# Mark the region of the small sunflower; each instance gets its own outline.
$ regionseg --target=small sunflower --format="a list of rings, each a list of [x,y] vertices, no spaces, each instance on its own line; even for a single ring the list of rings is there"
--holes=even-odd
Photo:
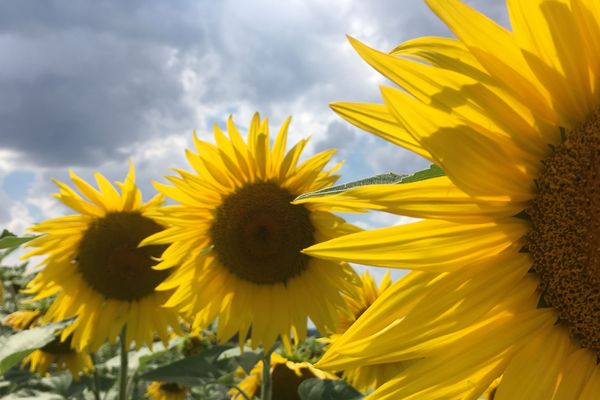
[[[83,373],[87,373],[93,370],[93,363],[89,354],[85,351],[77,351],[71,347],[71,336],[68,336],[63,342],[59,335],[54,340],[39,349],[34,351],[23,359],[22,366],[29,364],[29,368],[31,372],[37,372],[41,375],[46,375],[50,367],[53,363],[58,370],[69,370],[74,379],[78,379],[79,375]]]
[[[336,335],[342,334],[348,330],[354,323],[370,306],[383,292],[389,288],[391,284],[391,280],[389,272],[384,275],[378,288],[373,276],[366,270],[360,277],[360,285],[352,295],[345,295],[344,298],[347,305],[347,309],[341,309],[338,311],[339,317],[339,321],[335,331]]]
[[[176,383],[168,382],[160,382],[154,381],[149,384],[146,392],[146,396],[151,400],[185,400],[188,389],[184,386]]]
[[[336,376],[318,369],[308,362],[303,362],[299,363],[290,361],[276,353],[271,353],[271,360],[272,392],[272,399],[300,400],[298,393],[298,387],[303,381],[311,378],[328,379],[340,379]],[[232,400],[242,400],[246,398],[240,392],[240,390],[244,392],[247,397],[251,399],[261,395],[261,381],[263,362],[259,361],[252,369],[247,377],[241,381],[237,388],[232,388],[229,392]]]
[[[170,293],[164,292],[155,292],[154,288],[169,275],[168,271],[153,270],[154,259],[162,254],[164,246],[137,247],[142,239],[163,229],[161,225],[146,215],[158,208],[163,199],[159,195],[142,205],[141,194],[135,183],[134,170],[132,164],[124,183],[118,183],[120,194],[100,172],[95,175],[100,191],[96,189],[71,172],[71,178],[86,200],[64,183],[55,181],[61,191],[54,196],[79,214],[52,219],[34,226],[31,230],[42,235],[28,243],[27,247],[37,248],[23,257],[45,256],[41,264],[43,268],[28,285],[27,292],[36,294],[33,300],[56,296],[45,316],[45,321],[56,321],[76,317],[73,323],[63,331],[62,340],[71,337],[73,347],[79,350],[86,348],[93,352],[108,338],[112,343],[126,324],[126,346],[135,341],[138,348],[144,343],[151,346],[156,332],[164,342],[168,341],[170,327],[175,331],[179,331],[177,316],[173,311],[160,307]]]
[[[29,364],[31,372],[37,372],[41,375],[45,375],[52,364],[55,364],[57,369],[62,370],[68,369],[76,380],[81,373],[87,373],[93,369],[93,363],[90,356],[87,352],[83,352],[77,351],[71,347],[71,340],[69,335],[65,341],[61,341],[60,332],[56,338],[41,348],[34,351],[25,357],[22,363],[23,367]],[[2,320],[2,324],[10,327],[14,330],[19,331],[27,330],[32,328],[38,326],[43,315],[39,310],[24,310],[11,313]]]
[[[443,169],[447,175],[413,183],[356,188],[336,196],[308,199],[299,204],[320,204],[360,210],[374,209],[423,219],[419,222],[350,235],[308,248],[307,255],[415,270],[388,289],[328,351],[318,366],[337,369],[390,362],[410,362],[409,366],[370,396],[379,399],[477,398],[497,377],[502,376],[494,399],[597,399],[600,387],[600,247],[600,2],[593,0],[508,0],[511,32],[457,0],[427,0],[429,5],[459,39],[427,37],[403,43],[390,54],[378,52],[352,39],[353,45],[366,61],[403,89],[382,88],[385,105],[341,103],[332,107],[349,121],[424,157]]]
[[[375,301],[380,296],[391,286],[390,274],[386,272],[378,288],[372,275],[367,271],[360,276],[361,284],[355,296],[344,296],[348,306],[347,310],[342,309],[339,311],[340,317],[339,323],[336,331],[327,338],[323,339],[323,342],[332,343],[350,328],[354,323]],[[384,383],[396,375],[405,368],[405,363],[384,363],[365,366],[361,366],[343,371],[343,378],[359,390],[365,392]]]
[[[227,135],[216,126],[214,130],[216,146],[193,137],[197,153],[187,150],[186,155],[195,172],[177,170],[179,177],[167,177],[174,186],[156,183],[157,189],[180,204],[162,208],[154,217],[169,228],[145,240],[142,244],[169,245],[156,269],[163,270],[177,266],[172,274],[157,290],[175,290],[165,306],[178,308],[186,315],[194,318],[193,329],[205,326],[218,317],[218,337],[223,341],[238,333],[242,341],[250,330],[253,347],[262,344],[268,349],[279,335],[288,345],[290,336],[300,340],[306,336],[307,318],[311,319],[319,329],[330,330],[335,326],[337,307],[344,307],[343,294],[353,290],[357,278],[351,267],[344,263],[316,259],[299,252],[304,248],[319,242],[359,230],[328,211],[328,207],[291,205],[290,201],[300,194],[330,186],[339,177],[323,169],[333,156],[334,150],[322,152],[299,164],[298,160],[308,140],[302,140],[285,154],[289,119],[284,123],[271,150],[268,123],[256,114],[251,122],[246,144],[230,118],[227,125]]]

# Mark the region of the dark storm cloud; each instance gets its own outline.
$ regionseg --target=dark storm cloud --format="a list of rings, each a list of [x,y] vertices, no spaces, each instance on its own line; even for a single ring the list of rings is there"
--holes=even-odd
[[[357,136],[358,133],[356,128],[351,125],[340,120],[335,120],[330,123],[327,129],[326,134],[315,138],[315,152],[325,151],[333,148],[337,148],[336,158],[343,159],[347,158],[356,148]]]
[[[181,9],[152,7],[150,2],[97,2],[97,7],[82,7],[83,2],[46,2],[21,1],[0,3],[0,50],[4,56],[0,69],[0,134],[2,147],[18,151],[33,163],[40,165],[94,165],[118,156],[119,147],[156,136],[161,132],[189,120],[190,109],[182,102],[183,87],[180,79],[182,64],[177,52],[201,36],[199,30],[193,26]]]
[[[261,111],[262,115],[307,113],[331,117],[326,104],[331,101],[380,101],[377,85],[367,79],[372,70],[350,51],[343,35],[349,32],[373,46],[386,49],[408,38],[422,34],[448,34],[446,30],[420,1],[373,0],[368,2],[320,1],[293,2],[228,0],[224,1],[99,1],[95,2],[19,0],[0,2],[0,52],[4,55],[0,67],[0,147],[18,152],[27,163],[43,167],[96,166],[129,158],[127,150],[172,133],[187,135],[194,128],[204,129],[215,120],[221,120],[242,106]],[[202,111],[207,126],[198,126],[198,109]]]

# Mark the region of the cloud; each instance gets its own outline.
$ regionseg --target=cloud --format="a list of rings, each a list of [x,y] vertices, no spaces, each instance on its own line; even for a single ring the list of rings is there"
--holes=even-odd
[[[318,152],[334,148],[337,148],[336,156],[341,159],[348,157],[355,147],[357,139],[357,131],[348,124],[340,120],[333,120],[328,126],[325,135],[320,136],[315,139],[315,144],[314,148],[315,152]]]
[[[315,0],[280,2],[275,0],[202,2],[187,0],[168,2],[149,0],[82,2],[21,0],[0,3],[0,50],[4,56],[0,68],[0,182],[16,170],[33,174],[35,179],[19,192],[27,191],[27,199],[15,199],[16,185],[0,188],[0,224],[18,227],[26,220],[38,220],[64,212],[49,195],[56,190],[49,178],[67,180],[69,167],[88,180],[97,169],[113,180],[122,180],[130,158],[136,164],[140,186],[149,196],[155,193],[150,181],[161,180],[171,166],[185,167],[184,148],[190,146],[193,128],[203,138],[210,139],[213,123],[222,124],[231,113],[243,130],[256,110],[269,117],[274,132],[288,115],[293,115],[289,143],[309,135],[314,135],[306,154],[332,147],[340,149],[335,160],[346,159],[342,180],[346,181],[387,171],[411,171],[422,166],[423,161],[354,127],[337,117],[327,106],[332,101],[381,102],[378,86],[386,81],[359,57],[344,38],[347,33],[378,49],[388,50],[404,40],[421,35],[449,35],[449,31],[420,0],[328,1]],[[482,0],[469,1],[506,25],[505,5]]]
[[[376,174],[379,174],[391,172],[399,174],[410,174],[416,171],[427,168],[431,163],[427,160],[409,151],[387,142],[380,140],[376,145],[371,147],[369,153],[365,156],[369,165]]]
[[[23,0],[18,2],[3,2],[0,6],[0,51],[7,56],[0,67],[0,129],[3,147],[19,153],[32,164],[40,166],[95,166],[110,160],[124,161],[128,156],[116,150],[134,144],[140,146],[169,132],[187,133],[193,128],[205,129],[231,112],[245,114],[258,110],[280,121],[288,114],[309,113],[325,129],[332,116],[326,105],[332,100],[352,99],[370,101],[377,99],[377,74],[364,64],[345,41],[344,34],[349,33],[375,47],[386,49],[411,36],[447,32],[420,1],[395,2],[391,0],[367,2],[330,1],[278,2],[273,0],[208,2],[104,1],[85,6],[76,2]]]
[[[3,145],[19,153],[36,165],[92,165],[101,163],[108,158],[123,158],[114,150],[123,145],[157,135],[162,130],[170,128],[189,114],[188,108],[181,101],[183,89],[178,80],[179,63],[169,63],[173,50],[155,43],[147,43],[98,32],[61,30],[36,37],[5,35],[0,39],[0,49],[11,54],[10,61],[3,64],[0,80],[0,103],[8,106],[0,108],[0,128],[3,133]],[[22,69],[29,64],[35,67]]]

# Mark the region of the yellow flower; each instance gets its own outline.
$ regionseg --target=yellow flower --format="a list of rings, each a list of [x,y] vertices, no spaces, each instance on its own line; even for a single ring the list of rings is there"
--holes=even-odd
[[[90,355],[86,352],[79,352],[71,348],[71,337],[62,342],[59,333],[56,338],[41,348],[32,352],[23,359],[22,366],[29,364],[31,372],[37,372],[42,375],[45,375],[52,364],[56,365],[57,369],[61,370],[68,369],[71,373],[74,379],[78,379],[80,373],[86,373],[93,369],[93,364]],[[39,325],[40,320],[43,315],[39,310],[27,310],[25,311],[17,311],[10,314],[1,321],[3,325],[8,326],[17,331],[27,330]]]
[[[178,308],[186,315],[194,318],[193,326],[197,331],[218,317],[218,338],[225,341],[237,333],[243,342],[250,328],[253,347],[262,344],[268,349],[279,334],[288,345],[290,336],[300,340],[305,337],[309,317],[319,329],[333,329],[336,321],[336,308],[344,306],[342,293],[353,290],[356,278],[354,271],[345,263],[320,260],[301,254],[300,250],[312,244],[359,230],[320,206],[297,206],[289,203],[299,194],[328,187],[339,177],[323,170],[333,154],[332,150],[317,154],[300,164],[298,160],[308,140],[301,140],[286,154],[287,130],[290,120],[285,121],[271,149],[267,119],[261,120],[256,113],[250,124],[247,144],[230,118],[227,124],[228,135],[215,126],[214,131],[216,146],[193,137],[197,153],[187,150],[186,155],[195,172],[177,170],[179,177],[167,177],[174,186],[156,183],[157,189],[181,204],[161,208],[155,217],[170,228],[145,240],[144,244],[170,244],[157,268],[162,270],[177,266],[172,274],[157,290],[176,290],[165,306]]]
[[[31,230],[43,235],[31,241],[26,246],[36,248],[24,257],[43,255],[42,269],[29,284],[27,292],[36,294],[33,300],[56,296],[45,316],[45,321],[58,321],[76,316],[74,322],[62,332],[62,340],[72,335],[73,347],[78,350],[86,348],[93,352],[108,338],[112,343],[126,324],[126,346],[135,341],[138,348],[144,343],[151,346],[156,332],[165,343],[169,336],[168,326],[179,332],[177,317],[174,312],[160,307],[170,293],[155,292],[154,288],[168,276],[168,272],[152,270],[155,257],[159,257],[165,247],[157,246],[138,248],[140,241],[149,235],[161,231],[163,227],[146,215],[158,208],[162,201],[160,195],[142,205],[141,193],[135,184],[134,170],[132,165],[124,183],[117,183],[122,193],[116,190],[105,177],[97,172],[95,176],[100,190],[96,189],[71,172],[71,178],[86,200],[64,183],[55,181],[60,190],[56,197],[79,214],[52,219],[34,226]]]
[[[347,309],[341,309],[338,311],[339,317],[339,321],[334,334],[342,334],[348,330],[354,323],[370,306],[382,293],[390,287],[391,281],[389,272],[385,274],[378,288],[372,275],[367,271],[360,276],[360,285],[356,292],[351,295],[345,295],[344,299],[347,305]]]
[[[40,349],[36,350],[23,359],[22,366],[29,364],[29,368],[31,372],[37,372],[41,375],[45,375],[52,364],[55,364],[58,370],[63,370],[68,369],[72,375],[74,379],[78,379],[80,373],[87,373],[93,370],[93,363],[89,354],[84,351],[78,351],[70,347],[70,336],[65,341],[61,341],[60,337],[58,337]]]
[[[151,400],[183,400],[186,398],[187,388],[183,386],[176,383],[166,382],[157,382],[155,381],[150,383],[148,387],[146,392],[146,396]]]
[[[373,276],[368,272],[366,272],[360,276],[361,282],[361,286],[357,291],[356,295],[350,296],[344,296],[349,309],[339,311],[340,320],[336,331],[327,338],[322,339],[323,342],[332,343],[350,328],[354,323],[375,301],[380,296],[390,287],[391,281],[389,273],[385,274],[378,288]],[[354,368],[347,369],[343,371],[343,378],[353,385],[357,389],[364,392],[379,386],[392,378],[405,368],[405,363],[384,363],[365,366],[358,366]]]
[[[311,247],[305,252],[312,256],[414,270],[387,290],[331,348],[317,366],[338,369],[389,362],[411,362],[409,367],[374,392],[370,398],[387,399],[477,398],[499,375],[503,375],[495,399],[594,399],[600,392],[600,368],[596,363],[600,350],[600,200],[600,2],[593,0],[508,0],[511,31],[506,30],[457,0],[428,0],[429,5],[459,39],[427,37],[404,42],[389,55],[352,41],[362,58],[403,89],[382,88],[385,105],[341,103],[332,107],[349,121],[422,156],[443,169],[447,175],[413,183],[357,188],[336,196],[309,199],[299,204],[321,204],[356,210],[373,209],[424,219],[418,222],[350,235]]]
[[[311,378],[328,379],[338,379],[338,377],[316,368],[311,364],[307,362],[298,363],[290,361],[276,353],[271,353],[271,366],[270,371],[272,378],[272,398],[277,399],[294,400],[299,398],[297,391],[299,386],[303,381]],[[246,398],[240,392],[241,389],[248,398],[252,399],[261,395],[261,381],[263,362],[259,361],[252,369],[247,377],[235,388],[230,389],[229,393],[232,400],[241,400]]]
[[[2,320],[2,324],[10,327],[14,330],[19,331],[25,330],[36,325],[42,314],[39,310],[25,310],[14,312],[8,315]]]

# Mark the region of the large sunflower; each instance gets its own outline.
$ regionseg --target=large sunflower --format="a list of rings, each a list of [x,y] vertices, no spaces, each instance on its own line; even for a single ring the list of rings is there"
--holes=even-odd
[[[30,230],[43,235],[31,241],[26,246],[37,248],[24,256],[46,256],[41,263],[43,268],[28,285],[28,292],[37,294],[33,300],[56,296],[45,316],[46,321],[57,321],[73,317],[77,319],[63,331],[62,340],[71,337],[73,348],[80,350],[87,348],[94,352],[107,338],[113,342],[126,324],[126,344],[128,348],[133,340],[139,348],[143,343],[151,346],[156,332],[165,343],[170,335],[169,326],[178,331],[177,315],[173,311],[160,307],[169,295],[164,292],[155,292],[154,288],[166,278],[169,272],[153,270],[154,258],[159,257],[165,247],[157,246],[138,248],[140,241],[151,234],[161,231],[163,227],[146,214],[159,208],[163,197],[158,195],[143,205],[140,192],[135,183],[134,169],[131,165],[126,181],[117,183],[120,189],[120,194],[105,177],[97,172],[95,176],[100,190],[94,188],[73,173],[71,178],[77,187],[88,200],[84,199],[66,184],[56,181],[60,191],[56,197],[79,214],[52,219],[34,226]]]
[[[369,272],[365,272],[360,277],[361,285],[357,291],[356,295],[348,296],[344,296],[348,306],[347,310],[339,310],[340,318],[336,331],[323,341],[331,344],[350,328],[354,323],[375,301],[380,296],[390,287],[391,281],[389,273],[386,273],[378,287],[373,277]],[[375,365],[358,366],[354,368],[350,368],[343,371],[343,378],[349,382],[359,390],[365,392],[386,382],[395,376],[406,367],[404,362],[397,363],[382,363]]]
[[[594,0],[508,1],[511,32],[456,0],[429,0],[428,4],[459,39],[427,37],[405,42],[388,55],[351,41],[365,60],[404,90],[382,88],[385,105],[336,103],[333,108],[351,122],[426,158],[446,171],[445,176],[412,183],[363,187],[335,196],[304,200],[301,204],[335,205],[344,209],[375,209],[424,219],[415,223],[355,234],[313,246],[305,254],[332,260],[345,260],[414,270],[383,294],[325,355],[319,366],[337,369],[387,362],[411,361],[410,366],[372,394],[371,399],[445,399],[478,397],[498,376],[502,375],[495,399],[593,399],[600,393],[600,247],[600,2]]]
[[[181,204],[165,207],[155,214],[157,219],[170,228],[145,240],[144,244],[170,244],[157,268],[164,269],[179,266],[157,290],[176,290],[165,306],[176,307],[194,319],[193,328],[201,328],[218,317],[218,337],[223,341],[238,333],[241,341],[251,328],[251,344],[270,347],[279,334],[288,344],[290,336],[300,339],[305,337],[308,317],[322,330],[332,330],[336,322],[336,308],[345,306],[342,294],[352,290],[356,276],[351,267],[344,263],[321,260],[301,254],[302,249],[316,243],[359,230],[328,211],[328,206],[294,205],[289,203],[298,194],[324,188],[335,182],[338,176],[323,170],[333,155],[333,150],[321,152],[301,163],[298,159],[308,140],[301,140],[286,154],[287,130],[290,120],[284,122],[271,149],[267,119],[261,120],[256,113],[251,122],[246,144],[230,117],[225,135],[215,124],[214,133],[217,146],[193,137],[197,153],[187,150],[186,155],[195,172],[176,170],[180,177],[167,177],[174,186],[156,183],[157,189]]]

